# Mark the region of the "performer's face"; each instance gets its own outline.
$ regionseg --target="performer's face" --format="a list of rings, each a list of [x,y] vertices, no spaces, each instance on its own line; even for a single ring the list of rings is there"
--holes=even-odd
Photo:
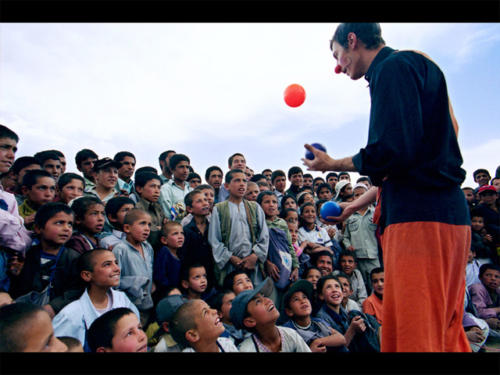
[[[342,46],[337,42],[333,42],[332,47],[333,56],[341,68],[341,71],[349,76],[352,80],[356,80],[364,76],[365,72],[361,69],[360,58],[359,54],[354,47],[356,44],[356,36],[351,32],[348,37],[349,45],[347,49]],[[350,40],[354,37],[353,41]]]

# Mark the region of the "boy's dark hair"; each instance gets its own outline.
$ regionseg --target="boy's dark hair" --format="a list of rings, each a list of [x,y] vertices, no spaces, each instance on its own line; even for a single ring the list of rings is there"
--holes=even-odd
[[[169,165],[170,169],[173,171],[180,162],[185,161],[186,161],[189,165],[190,161],[189,157],[183,154],[175,154],[170,158]]]
[[[229,289],[225,289],[221,291],[220,291],[208,298],[206,302],[211,308],[215,309],[220,312],[221,310],[222,305],[224,296],[230,293],[235,293],[231,290]]]
[[[348,195],[344,195],[341,199],[342,202],[346,202],[350,199],[354,197],[354,194],[350,194]]]
[[[324,184],[325,180],[323,177],[317,177],[313,179],[313,185],[318,181],[322,181]],[[333,171],[332,173],[334,173]]]
[[[19,142],[19,138],[17,134],[6,126],[0,124],[0,138],[7,138],[17,141],[15,142]]]
[[[21,352],[26,348],[26,343],[23,339],[29,326],[27,323],[28,320],[38,313],[45,311],[39,306],[34,304],[17,302],[0,307],[0,352]]]
[[[255,174],[249,179],[251,180],[249,181],[256,182],[263,179],[267,180],[266,176],[262,174]]]
[[[170,227],[174,227],[180,226],[182,229],[182,225],[178,222],[174,221],[166,221],[166,222],[162,224],[161,236],[165,236],[164,237],[168,236],[168,233],[170,233]]]
[[[297,200],[294,196],[287,194],[285,194],[282,198],[280,203],[282,208],[283,206],[284,208],[284,204],[287,199],[293,199],[297,204]]]
[[[304,226],[305,224],[305,223],[302,218],[302,214],[303,212],[306,207],[310,206],[314,207],[315,210],[316,208],[316,207],[314,203],[310,202],[306,202],[301,205],[300,204],[299,211],[299,222],[300,226]]]
[[[131,204],[135,206],[135,202],[131,199],[127,197],[121,196],[117,197],[115,197],[110,199],[105,206],[105,212],[107,216],[116,217],[117,212],[120,210],[123,205],[127,204]]]
[[[346,279],[347,279],[348,282],[351,289],[352,291],[352,284],[350,279],[348,275],[341,271],[340,271],[334,275],[338,278],[342,277]]]
[[[469,190],[473,191],[475,190],[471,187],[463,187],[460,189],[465,190]]]
[[[372,185],[371,179],[367,176],[362,176],[357,179],[356,183],[360,183],[361,182],[366,181]]]
[[[198,174],[194,172],[191,172],[188,176],[186,180],[187,181],[189,182],[190,181],[195,178],[196,178],[200,179],[201,182],[201,178],[202,177]]]
[[[490,185],[494,185],[493,184],[495,180],[499,180],[500,178],[500,177],[493,177],[489,183]]]
[[[40,178],[45,177],[53,178],[53,176],[48,172],[42,169],[38,170],[31,170],[29,171],[23,176],[22,185],[31,190],[32,186],[36,184]]]
[[[233,162],[233,160],[236,156],[240,156],[244,158],[245,158],[243,154],[239,153],[234,153],[234,154],[230,156],[228,160],[228,164],[229,168],[230,168]]]
[[[480,210],[476,209],[472,209],[470,214],[471,220],[474,217],[479,217],[483,218],[484,221],[484,213]]]
[[[270,189],[269,183],[266,181],[257,181],[256,183],[259,188],[262,187],[267,187],[265,188]]]
[[[136,187],[144,187],[149,181],[154,179],[158,180],[161,185],[161,178],[156,174],[152,172],[142,172],[135,175],[135,180],[134,182]]]
[[[232,169],[234,170],[230,170],[225,176],[225,183],[228,184],[232,181],[233,177],[234,174],[239,173],[243,173],[244,175],[244,171],[240,169]]]
[[[261,172],[261,173],[263,176],[265,172],[271,172],[271,175],[273,171],[271,169],[267,168],[265,169]]]
[[[55,149],[51,150],[47,150],[53,152],[59,156],[60,157],[66,158],[65,157],[65,156],[60,150],[56,150]]]
[[[99,347],[112,348],[112,340],[115,334],[116,323],[123,317],[134,313],[131,309],[124,307],[116,308],[106,312],[95,320],[93,322],[90,326],[87,332],[87,339],[91,352],[95,352]]]
[[[332,274],[328,274],[328,275],[323,276],[318,280],[317,285],[317,290],[321,295],[323,287],[327,280],[333,279],[337,281],[340,285],[342,285],[338,277]]]
[[[327,256],[331,258],[333,264],[333,256],[329,251],[325,250],[317,252],[311,254],[311,262],[315,267],[317,264],[317,262],[321,256]]]
[[[146,215],[150,216],[150,214],[144,210],[139,208],[133,208],[127,213],[124,219],[124,226],[125,224],[129,225],[133,225],[142,215]]]
[[[29,156],[24,156],[16,159],[13,164],[10,170],[14,172],[14,174],[18,175],[21,170],[26,167],[31,165],[38,164],[39,164],[37,160],[33,157]]]
[[[292,166],[288,171],[288,178],[290,181],[291,176],[299,173],[303,175],[303,172],[301,168],[297,166]]]
[[[307,191],[303,189],[303,190],[299,191],[301,192],[297,195],[297,204],[300,206],[302,206],[304,202],[306,194],[308,194],[314,197],[312,191]]]
[[[201,184],[197,186],[194,190],[199,191],[201,191],[209,189],[213,191],[215,193],[214,189],[211,185],[207,184]]]
[[[340,172],[338,175],[339,180],[341,176],[345,175],[349,177],[350,179],[350,175],[349,173],[344,171],[345,172]]]
[[[303,175],[304,178],[308,177],[306,178],[312,178],[313,176],[309,173],[307,173]]]
[[[56,337],[67,346],[68,350],[75,348],[83,344],[77,339],[73,337],[67,336],[64,336],[60,337]]]
[[[113,160],[117,162],[121,162],[125,157],[130,157],[136,160],[136,158],[134,154],[128,151],[119,151],[113,158]]]
[[[78,198],[74,200],[71,206],[75,214],[75,220],[83,220],[86,213],[91,207],[97,204],[100,204],[104,206],[104,204],[98,197],[92,196],[84,196]]]
[[[186,332],[191,329],[196,329],[196,325],[192,311],[194,303],[196,303],[196,300],[189,300],[179,307],[172,318],[169,325],[169,330],[175,342],[179,344],[184,347],[190,346],[190,344],[187,340],[185,336]]]
[[[204,270],[207,271],[205,265],[197,261],[193,261],[191,262],[183,263],[181,267],[179,280],[182,281],[188,281],[189,279],[189,274],[192,268],[198,268],[202,267],[206,269]]]
[[[256,201],[260,206],[262,202],[262,201],[265,196],[274,196],[276,199],[277,200],[276,196],[273,192],[268,190],[269,191],[264,191],[260,192],[256,199]]]
[[[176,153],[175,152],[174,150],[169,150],[162,152],[159,156],[158,161],[159,159],[159,162],[165,161],[166,157],[167,159],[168,154],[172,153]]]
[[[102,253],[104,251],[110,251],[112,250],[101,248],[95,248],[97,249],[92,249],[81,254],[77,259],[77,264],[76,262],[78,273],[79,275],[82,271],[86,271],[93,272],[95,263],[94,260],[97,255]]]
[[[222,288],[224,290],[228,290],[233,291],[233,287],[234,279],[237,275],[244,274],[248,276],[251,279],[249,272],[243,269],[235,269],[226,275],[223,281],[223,285]]]
[[[326,176],[326,180],[327,180],[331,177],[337,177],[338,179],[339,175],[335,172],[329,172]]]
[[[280,217],[284,219],[285,219],[289,211],[290,212],[296,212],[299,217],[299,213],[296,209],[290,208],[283,209],[283,207],[280,212]]]
[[[475,182],[476,178],[476,175],[480,173],[484,173],[488,175],[490,179],[491,177],[491,176],[488,170],[482,168],[475,170],[473,173],[473,178]]]
[[[42,205],[37,211],[35,215],[34,221],[34,225],[42,230],[44,228],[48,220],[49,220],[57,214],[63,212],[69,215],[74,215],[72,208],[61,202],[49,202]]]
[[[484,274],[487,270],[495,270],[499,272],[500,272],[500,265],[491,263],[488,263],[481,265],[479,269],[479,274],[478,276],[480,280]]]
[[[274,184],[275,179],[278,177],[285,177],[286,179],[286,175],[284,171],[282,170],[276,170],[272,172],[271,178],[271,182]]]
[[[384,269],[384,267],[377,267],[373,269],[370,272],[370,281],[371,281],[374,274],[379,273],[385,272]]]
[[[146,166],[136,169],[136,170],[134,174],[136,180],[139,174],[147,172],[156,174],[157,175],[158,175],[157,170],[156,168],[150,166]]]
[[[339,259],[338,257],[339,263],[339,265],[342,258],[343,257],[352,257],[357,264],[357,258],[354,252],[349,251],[347,250],[343,250],[339,255]]]
[[[184,202],[186,207],[192,207],[193,200],[195,195],[200,194],[204,194],[201,190],[195,189],[190,192],[184,197]]]
[[[362,23],[341,23],[337,28],[330,42],[330,49],[333,50],[333,42],[336,42],[344,48],[348,49],[348,34],[352,32],[356,35],[357,39],[361,40],[367,49],[376,49],[385,42],[381,35],[381,28],[379,23]]]
[[[317,186],[316,192],[317,196],[321,190],[325,188],[328,189],[333,195],[333,191],[330,184],[328,183],[322,183]]]
[[[34,157],[42,167],[47,160],[59,160],[60,162],[59,155],[55,152],[51,151],[47,150],[48,151],[42,151],[35,154]]]
[[[317,270],[321,275],[321,271],[318,267],[314,266],[310,266],[306,268],[303,273],[302,279],[306,279],[307,277],[307,276],[311,270]]]
[[[76,155],[75,156],[75,165],[76,163],[77,167],[80,167],[82,162],[90,158],[93,158],[98,159],[98,155],[93,151],[89,149],[83,149],[79,151],[78,151]]]
[[[207,182],[209,178],[211,173],[214,171],[220,171],[222,175],[223,173],[223,172],[221,168],[217,166],[212,166],[208,168],[207,169],[205,173],[205,179]]]
[[[81,181],[83,185],[83,188],[85,188],[85,181],[83,177],[82,176],[75,173],[74,173],[69,172],[65,173],[60,176],[59,177],[57,181],[57,185],[60,191],[65,186],[75,179]]]

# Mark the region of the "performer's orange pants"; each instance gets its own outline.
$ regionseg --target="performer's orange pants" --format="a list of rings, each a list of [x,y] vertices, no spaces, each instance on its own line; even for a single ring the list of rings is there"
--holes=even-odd
[[[382,236],[382,245],[385,273],[385,282],[383,300],[383,312],[384,320],[382,328],[381,351],[386,352],[471,352],[462,324],[464,310],[465,270],[471,235],[469,226],[448,224],[433,222],[411,222],[388,225]]]

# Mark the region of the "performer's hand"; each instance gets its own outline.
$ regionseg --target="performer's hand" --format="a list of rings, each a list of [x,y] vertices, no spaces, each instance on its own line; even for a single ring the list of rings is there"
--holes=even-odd
[[[310,160],[302,157],[303,164],[308,167],[307,169],[311,171],[319,171],[324,172],[332,170],[331,166],[334,161],[328,154],[308,144],[303,145],[307,150],[311,151],[314,155],[314,159]]]
[[[338,204],[342,209],[342,211],[340,215],[336,217],[330,216],[328,216],[325,221],[325,219],[319,219],[323,222],[327,224],[335,224],[341,222],[343,222],[359,209],[351,203],[354,203],[352,202],[342,202]]]

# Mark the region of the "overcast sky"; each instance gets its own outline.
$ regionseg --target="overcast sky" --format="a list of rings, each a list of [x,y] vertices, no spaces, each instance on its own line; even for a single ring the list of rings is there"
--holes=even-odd
[[[305,142],[321,142],[333,158],[355,155],[366,144],[370,101],[366,80],[351,81],[347,76],[334,74],[335,63],[328,45],[337,24],[311,23],[197,23],[27,24],[0,24],[0,122],[16,131],[21,137],[17,156],[31,155],[45,149],[59,149],[66,155],[69,171],[76,171],[74,156],[81,148],[91,148],[101,157],[113,157],[116,152],[126,150],[136,154],[138,167],[149,165],[158,168],[158,155],[163,151],[171,149],[189,156],[193,167],[203,177],[207,167],[218,164],[226,172],[228,156],[241,151],[256,174],[266,168],[287,170],[293,165],[302,166]],[[445,72],[449,93],[460,128],[459,140],[467,174],[465,185],[475,186],[471,173],[478,168],[487,168],[492,175],[500,162],[500,76],[500,24],[436,23],[398,24],[382,24],[382,34],[388,46],[398,49],[416,49],[426,52]],[[283,100],[283,91],[290,83],[298,83],[306,89],[306,102],[298,108],[287,107]]]

